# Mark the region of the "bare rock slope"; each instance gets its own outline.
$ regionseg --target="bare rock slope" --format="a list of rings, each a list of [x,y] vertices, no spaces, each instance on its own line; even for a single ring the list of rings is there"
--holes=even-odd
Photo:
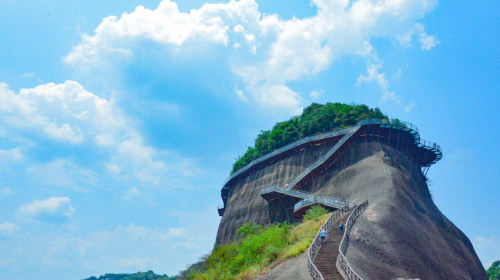
[[[347,197],[357,204],[368,198],[370,205],[354,224],[346,257],[358,274],[365,279],[393,279],[397,278],[428,279],[487,279],[484,269],[479,260],[469,239],[442,214],[432,200],[425,179],[418,166],[391,146],[381,145],[379,151],[344,169],[334,176],[325,180],[319,192],[319,194]]]
[[[426,181],[419,166],[403,153],[388,145],[375,142],[355,143],[347,153],[342,154],[341,164],[333,165],[320,175],[303,187],[303,189],[320,195],[347,198],[354,203],[359,203],[368,198],[370,204],[354,224],[346,257],[356,272],[365,279],[394,279],[398,278],[427,279],[467,279],[482,280],[488,278],[468,238],[443,215],[432,201]],[[246,222],[265,224],[273,222],[269,216],[267,202],[260,197],[260,189],[273,185],[283,186],[290,181],[332,145],[326,145],[306,150],[278,161],[260,170],[246,176],[230,193],[226,211],[219,227],[217,243],[224,244],[231,241],[237,228]],[[297,271],[298,264],[280,269],[284,276]],[[303,257],[296,260],[303,269],[307,258]],[[282,279],[274,274],[270,274],[268,279]],[[308,279],[301,276],[292,279]]]

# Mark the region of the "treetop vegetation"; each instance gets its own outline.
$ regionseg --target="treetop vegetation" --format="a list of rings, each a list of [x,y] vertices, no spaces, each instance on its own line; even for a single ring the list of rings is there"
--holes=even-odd
[[[270,130],[263,131],[256,137],[254,147],[248,147],[247,151],[236,159],[231,172],[233,174],[254,160],[284,146],[312,135],[321,134],[329,131],[353,126],[362,120],[375,118],[380,119],[387,119],[388,117],[381,112],[379,108],[372,109],[365,105],[361,105],[337,103],[326,103],[325,105],[313,103],[304,109],[302,114],[291,118],[290,120],[278,123]]]
[[[110,274],[110,273],[103,275],[98,278],[94,276],[83,280],[174,280],[177,278],[175,277],[169,277],[166,275],[158,275],[156,274],[152,271],[148,271],[146,272],[139,272],[132,274]]]
[[[487,275],[489,280],[495,280],[500,279],[499,277],[500,273],[500,260],[492,263],[492,264],[488,270],[486,270]]]

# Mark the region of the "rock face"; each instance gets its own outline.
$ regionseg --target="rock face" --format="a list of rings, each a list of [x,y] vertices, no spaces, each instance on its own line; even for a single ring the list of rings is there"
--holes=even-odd
[[[233,240],[236,230],[247,222],[252,222],[258,224],[268,224],[272,222],[280,222],[280,220],[272,220],[269,214],[269,205],[260,195],[261,189],[272,186],[284,186],[292,180],[333,146],[333,141],[319,146],[311,146],[301,151],[283,159],[278,160],[271,164],[253,173],[248,175],[240,181],[231,189],[225,211],[218,230],[216,244],[225,244]]]
[[[343,153],[340,160],[303,186],[303,190],[321,195],[345,198],[356,204],[368,199],[370,204],[354,224],[346,257],[356,272],[365,279],[395,279],[399,278],[422,279],[487,279],[486,274],[468,238],[443,215],[432,201],[426,181],[419,166],[407,155],[391,146],[374,141],[354,143],[347,152]],[[326,152],[335,143],[327,143],[320,146],[313,146],[269,165],[243,178],[230,192],[225,212],[218,230],[217,243],[224,244],[232,241],[236,229],[246,222],[265,224],[277,221],[270,218],[269,205],[260,195],[260,189],[270,186],[283,186],[291,181],[312,162]]]

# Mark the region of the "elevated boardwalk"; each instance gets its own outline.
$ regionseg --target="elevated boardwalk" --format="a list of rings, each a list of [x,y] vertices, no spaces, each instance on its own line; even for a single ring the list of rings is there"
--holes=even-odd
[[[280,203],[286,207],[287,203],[291,198],[293,204],[293,212],[295,218],[300,219],[305,213],[308,209],[314,205],[321,205],[325,208],[331,211],[337,210],[349,205],[349,203],[346,199],[313,195],[310,193],[302,191],[289,189],[283,187],[273,186],[261,190],[261,195],[264,199],[270,203],[274,203],[274,201],[279,200],[286,196],[289,199],[286,201],[280,201]],[[291,204],[289,207],[291,208]]]
[[[394,122],[378,119],[360,121],[356,126],[302,139],[255,160],[243,168],[228,177],[224,183],[221,192],[224,205],[218,209],[219,215],[223,215],[229,194],[229,190],[244,177],[250,173],[272,163],[299,151],[307,146],[320,144],[329,141],[338,141],[332,149],[305,170],[291,182],[288,185],[288,189],[299,189],[315,176],[321,173],[337,160],[342,153],[350,148],[350,145],[355,141],[362,140],[367,141],[371,140],[386,143],[407,154],[422,167],[425,175],[430,166],[438,161],[442,158],[442,152],[440,146],[435,143],[421,139],[419,132],[417,127],[409,123],[400,121]]]

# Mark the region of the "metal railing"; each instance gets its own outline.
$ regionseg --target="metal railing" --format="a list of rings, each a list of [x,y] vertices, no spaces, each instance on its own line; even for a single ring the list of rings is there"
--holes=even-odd
[[[313,240],[311,244],[308,249],[308,266],[311,276],[315,280],[324,280],[323,276],[318,269],[314,264],[314,260],[321,247],[321,243],[320,234],[323,229],[327,232],[329,232],[333,226],[335,222],[342,218],[345,214],[349,212],[349,208],[350,207],[346,206],[342,208],[333,212],[324,224],[320,228],[316,236]]]
[[[313,204],[320,204],[334,208],[339,209],[349,205],[348,201],[343,199],[331,198],[329,198],[321,196],[313,195],[299,202],[294,205],[294,212],[303,207],[306,206]]]
[[[261,195],[273,192],[277,192],[297,197],[302,199],[306,199],[312,195],[310,193],[296,190],[292,190],[284,188],[285,187],[271,186],[273,187],[263,188],[261,191]]]
[[[337,151],[351,136],[359,130],[360,126],[358,125],[353,127],[351,127],[349,132],[345,134],[343,138],[342,138],[323,156],[314,163],[307,168],[298,176],[288,184],[288,189],[292,189],[293,188],[306,176],[317,167],[323,163]]]
[[[332,154],[346,141],[347,141],[352,134],[348,136],[346,135],[354,130],[358,130],[361,126],[368,125],[380,125],[381,128],[388,128],[397,129],[409,132],[414,137],[414,143],[416,146],[430,150],[436,154],[436,156],[432,162],[423,167],[427,167],[439,161],[442,157],[442,151],[440,146],[436,143],[421,139],[418,128],[414,125],[410,123],[402,121],[392,121],[385,119],[369,119],[360,121],[357,125],[353,127],[336,130],[326,133],[305,138],[285,146],[253,161],[227,178],[223,183],[222,192],[223,201],[226,203],[227,193],[230,188],[226,186],[229,181],[248,170],[255,165],[271,158],[277,155],[299,146],[305,143],[333,137],[346,134],[330,151],[319,160],[309,167],[289,184],[289,189],[293,186],[311,171],[319,165]]]
[[[348,132],[350,128],[345,128],[343,129],[334,130],[330,132],[314,136],[310,136],[287,145],[274,151],[259,158],[251,162],[244,167],[239,170],[228,177],[223,184],[224,185],[230,180],[235,177],[239,175],[252,167],[252,166],[270,158],[276,155],[289,150],[307,142],[315,141],[333,137],[334,136],[342,135]]]
[[[353,211],[348,218],[345,227],[345,232],[339,247],[339,252],[338,259],[345,276],[349,280],[363,280],[352,268],[348,262],[345,256],[346,255],[349,242],[349,235],[352,228],[354,222],[361,214],[365,210],[368,205],[368,200],[365,201],[358,205]]]
[[[273,192],[275,192],[294,197],[299,198],[303,200],[295,204],[294,209],[294,213],[298,209],[307,205],[314,204],[316,203],[339,209],[349,204],[346,199],[338,198],[332,198],[316,195],[312,195],[311,193],[302,191],[284,188],[284,187],[273,186],[271,187],[263,188],[261,191],[261,196]]]

